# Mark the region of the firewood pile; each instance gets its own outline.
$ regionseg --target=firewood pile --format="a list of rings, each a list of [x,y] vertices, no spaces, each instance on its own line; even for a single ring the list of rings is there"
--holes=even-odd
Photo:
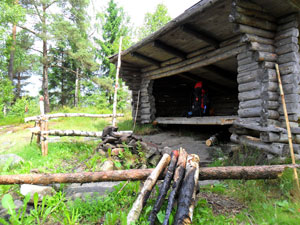
[[[151,192],[159,177],[165,174],[164,179],[160,187],[159,194],[148,219],[150,225],[154,225],[158,213],[162,205],[166,198],[169,189],[171,189],[168,199],[166,214],[163,224],[168,225],[171,212],[177,199],[177,209],[174,221],[174,224],[191,224],[193,216],[193,212],[196,201],[196,192],[199,176],[199,164],[200,160],[198,156],[194,154],[188,155],[186,151],[182,148],[179,150],[174,150],[170,155],[165,153],[156,167],[146,180],[140,193],[133,205],[127,217],[127,224],[131,224],[132,222],[137,221],[143,208],[146,204]]]
[[[129,150],[130,157],[133,159],[131,168],[142,168],[144,169],[149,167],[156,166],[162,156],[162,154],[156,145],[151,143],[143,142],[142,138],[137,137],[131,133],[124,133],[118,132],[118,128],[113,126],[108,126],[103,129],[102,136],[102,142],[97,146],[96,151],[103,155],[111,156],[116,160],[121,160],[122,156],[124,157]],[[138,160],[141,163],[137,163]]]

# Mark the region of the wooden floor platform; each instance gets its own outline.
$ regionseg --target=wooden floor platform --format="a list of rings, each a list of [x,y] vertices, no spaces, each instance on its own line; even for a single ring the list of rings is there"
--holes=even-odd
[[[195,125],[228,125],[233,124],[234,120],[238,118],[237,114],[236,116],[217,116],[197,117],[193,117],[189,118],[185,117],[158,117],[154,120],[159,124],[176,124]]]

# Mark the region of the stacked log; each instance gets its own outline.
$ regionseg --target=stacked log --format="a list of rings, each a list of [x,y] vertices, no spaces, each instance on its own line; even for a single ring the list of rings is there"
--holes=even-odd
[[[137,108],[140,109],[141,102],[139,101],[138,100],[138,95],[139,89],[141,82],[141,75],[139,71],[131,71],[131,69],[127,69],[127,68],[123,66],[121,70],[120,76],[126,83],[131,91],[132,99],[131,105],[132,107],[132,117],[135,118],[136,114],[136,110]],[[140,110],[138,110],[137,117],[137,122],[140,123],[141,121],[141,114]],[[139,107],[137,107],[137,103],[139,102]]]
[[[126,149],[131,152],[133,158],[138,159],[141,152],[145,155],[146,160],[145,165],[139,164],[133,162],[131,166],[132,168],[141,167],[149,167],[156,166],[161,157],[161,153],[156,145],[149,143],[143,142],[143,140],[137,137],[131,133],[117,132],[118,128],[112,126],[108,126],[104,128],[101,136],[102,140],[97,147],[96,151],[100,153],[105,154],[110,157],[114,157],[117,160],[122,160],[122,156]]]
[[[155,118],[155,112],[156,114],[155,105],[155,100],[152,94],[153,86],[153,81],[149,79],[143,79],[141,83],[141,97],[140,102],[141,102],[140,106],[140,110],[141,118],[140,122],[143,124],[151,123]]]
[[[278,24],[277,32],[275,38],[276,53],[278,56],[278,61],[280,72],[282,79],[282,83],[286,101],[287,110],[289,117],[291,127],[298,127],[298,118],[300,115],[300,108],[299,104],[300,100],[299,95],[300,91],[299,84],[300,78],[299,51],[298,38],[299,34],[298,25],[298,14],[292,14],[278,20]],[[281,99],[279,96],[278,100],[280,103],[279,110],[281,126],[285,126],[285,123],[281,101]]]

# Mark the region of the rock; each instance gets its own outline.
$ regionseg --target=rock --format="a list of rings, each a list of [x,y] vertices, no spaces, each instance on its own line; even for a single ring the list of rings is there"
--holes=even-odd
[[[114,145],[107,143],[103,145],[103,149],[104,151],[108,151],[108,149],[113,149],[114,147]]]
[[[100,169],[102,170],[100,171],[107,171],[114,170],[114,163],[110,160],[106,160],[102,165]]]
[[[163,148],[162,153],[163,154],[170,154],[171,156],[172,150],[170,147],[167,146]]]
[[[112,148],[111,155],[114,156],[118,156],[120,152],[124,152],[124,149],[122,148],[114,148],[113,150]]]
[[[24,160],[19,156],[15,154],[6,154],[4,155],[0,155],[0,167],[2,167],[6,165],[8,161],[9,162],[10,162],[8,166],[8,167],[12,167],[24,162]]]
[[[30,202],[33,203],[33,197],[34,193],[37,193],[39,197],[39,202],[42,201],[43,197],[49,195],[47,196],[51,196],[55,194],[56,193],[54,189],[52,187],[48,186],[43,186],[27,184],[22,184],[20,188],[20,193],[24,196],[28,194],[30,194],[31,198],[30,197]]]
[[[154,155],[153,158],[152,156],[148,162],[150,165],[155,166],[157,165],[161,158],[161,155]]]
[[[102,149],[98,149],[98,153],[103,156],[107,155],[106,154],[106,152]]]
[[[138,168],[141,169],[147,169],[148,168],[147,165],[143,164]]]
[[[94,196],[98,195],[102,196],[106,196],[107,194],[108,193],[114,191],[114,186],[115,186],[121,183],[122,182],[96,182],[94,183],[87,183],[80,185],[82,184],[75,183],[67,186],[67,187],[62,191],[66,193],[66,197],[72,199],[81,198],[86,201],[86,195]]]

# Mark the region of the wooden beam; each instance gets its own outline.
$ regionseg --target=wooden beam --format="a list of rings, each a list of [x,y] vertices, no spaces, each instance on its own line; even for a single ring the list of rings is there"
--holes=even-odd
[[[213,65],[209,65],[201,68],[203,68],[203,69],[216,74],[224,76],[224,75],[229,78],[233,78],[231,79],[229,80],[236,80],[237,76],[237,73],[232,73],[234,72],[229,71],[217,66]]]
[[[190,118],[182,117],[158,117],[154,120],[159,124],[178,124],[197,125],[230,125],[239,117],[237,116],[209,116],[205,117],[194,117]]]
[[[162,50],[172,55],[179,57],[179,58],[186,59],[186,53],[185,53],[178,49],[164,43],[158,40],[156,40],[153,42],[153,46]]]
[[[219,41],[217,40],[213,37],[206,33],[207,32],[197,30],[190,26],[191,25],[185,24],[180,27],[182,31],[195,37],[215,47],[216,49],[219,48]]]
[[[233,43],[231,45],[211,51],[195,57],[179,62],[175,64],[157,69],[143,73],[142,76],[144,76],[150,79],[156,79],[169,76],[193,70],[193,69],[200,68],[204,66],[207,66],[217,62],[220,61],[233,57],[244,51],[245,51],[246,47],[243,43]]]
[[[147,56],[141,54],[137,52],[132,52],[131,55],[132,56],[142,60],[146,62],[154,65],[158,67],[160,67],[161,62],[158,61],[154,59]]]

